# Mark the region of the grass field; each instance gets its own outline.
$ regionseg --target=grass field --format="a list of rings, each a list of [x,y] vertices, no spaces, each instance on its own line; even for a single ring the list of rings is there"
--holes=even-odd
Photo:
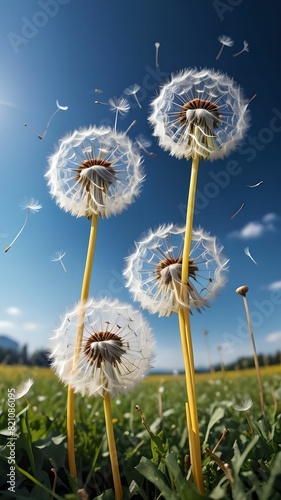
[[[261,413],[255,371],[250,370],[196,375],[197,396],[204,481],[207,498],[220,499],[241,499],[279,500],[281,496],[281,365],[262,368],[261,373],[265,397],[265,417]],[[66,390],[51,370],[18,366],[1,366],[0,370],[1,384],[0,445],[0,490],[4,498],[33,498],[43,500],[53,498],[78,498],[72,493],[72,484],[67,465],[65,407],[66,409]],[[124,498],[149,499],[166,498],[170,500],[204,498],[194,490],[189,476],[188,449],[184,407],[186,396],[184,377],[171,375],[151,375],[136,389],[127,396],[118,397],[112,401],[114,429],[124,494]],[[80,484],[88,498],[114,499],[101,398],[93,398],[77,396],[75,400],[75,425],[76,458]],[[29,377],[33,377],[34,383],[26,396],[16,401],[16,416],[15,461],[18,468],[15,475],[16,493],[7,490],[7,479],[10,469],[9,459],[11,450],[8,446],[8,391]],[[234,409],[233,405],[249,399],[253,400],[253,405],[247,412]],[[145,428],[134,405],[140,405],[149,430]],[[223,434],[220,444],[216,447]]]

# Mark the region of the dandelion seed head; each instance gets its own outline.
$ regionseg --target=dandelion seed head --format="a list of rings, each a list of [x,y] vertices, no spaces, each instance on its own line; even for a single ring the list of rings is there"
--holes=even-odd
[[[201,158],[213,160],[219,158],[223,158],[235,149],[247,130],[249,121],[248,102],[244,99],[241,88],[230,78],[222,73],[207,69],[199,70],[190,68],[172,75],[171,80],[162,87],[159,94],[152,103],[152,110],[149,120],[154,130],[154,135],[158,138],[160,146],[178,158],[192,158],[197,156]]]
[[[130,107],[130,104],[128,100],[124,98],[118,98],[114,97],[109,99],[110,109],[112,111],[117,111],[121,114],[125,114],[129,111]]]
[[[103,396],[108,392],[112,398],[121,393],[125,394],[142,381],[150,368],[154,357],[155,342],[150,328],[140,313],[128,305],[115,300],[103,299],[99,300],[89,299],[85,305],[77,304],[71,312],[66,315],[51,341],[52,346],[51,357],[53,369],[65,384],[70,384],[76,392],[86,395],[99,395]],[[83,331],[81,347],[76,366],[74,365],[77,329],[82,327]]]
[[[133,95],[137,93],[140,89],[140,86],[138,84],[134,84],[130,86],[125,89],[124,92],[127,95]]]
[[[126,266],[124,272],[126,283],[135,300],[139,301],[143,308],[152,313],[157,313],[161,316],[169,315],[183,307],[200,311],[209,305],[208,300],[214,297],[226,282],[227,260],[221,253],[222,249],[217,243],[216,239],[200,228],[193,231],[189,263],[188,283],[183,284],[183,297],[181,293],[182,287],[181,277],[182,269],[182,257],[185,227],[180,227],[171,224],[161,226],[154,231],[149,231],[136,245],[135,251],[126,260]]]
[[[253,401],[250,399],[246,400],[244,400],[239,403],[241,404],[234,404],[233,407],[235,410],[240,411],[248,411],[253,405]]]
[[[58,205],[66,211],[79,217],[95,214],[105,217],[118,214],[130,205],[139,194],[144,177],[142,167],[142,158],[132,142],[125,133],[118,133],[108,127],[94,127],[86,129],[80,129],[62,139],[57,150],[49,159],[49,168],[45,176],[48,180],[51,196],[55,198]]]

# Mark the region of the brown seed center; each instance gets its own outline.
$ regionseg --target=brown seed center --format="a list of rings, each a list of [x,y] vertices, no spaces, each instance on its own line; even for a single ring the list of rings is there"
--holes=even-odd
[[[179,281],[181,280],[182,266],[182,257],[177,258],[166,258],[160,261],[157,265],[155,271],[156,279],[163,282],[163,278],[162,271],[167,270],[164,280],[164,284],[168,286],[172,283],[172,275],[168,268],[171,266],[178,265],[176,268],[176,277]],[[194,259],[189,259],[189,271],[188,273],[190,277],[195,279],[198,268],[194,263]]]
[[[115,334],[109,331],[103,331],[92,334],[88,339],[85,344],[84,349],[84,353],[91,365],[95,364],[99,369],[104,361],[106,361],[116,367],[117,363],[121,364],[121,356],[126,353],[126,347],[129,347],[128,343],[125,343],[122,338]]]
[[[92,170],[91,176],[83,176],[83,171],[92,167],[99,166],[104,167],[107,171],[107,176],[103,177],[108,179],[108,173],[111,178],[111,180],[103,180],[103,183],[106,183],[107,185],[111,185],[116,176],[116,173],[113,167],[111,162],[100,158],[94,158],[85,160],[81,163],[76,171],[76,180],[80,182],[85,186],[86,190],[89,190],[91,183],[92,179],[95,183],[95,178],[98,177],[104,178],[97,172],[96,173],[94,167]],[[98,186],[100,184],[97,182]]]
[[[198,98],[196,98],[184,104],[181,108],[178,119],[181,125],[185,125],[188,123],[188,119],[185,113],[189,110],[193,110],[195,111],[199,109],[208,111],[212,115],[213,119],[213,127],[218,127],[221,117],[218,106],[214,103],[210,101],[205,100]],[[194,119],[191,121],[195,124],[197,124],[196,120]],[[197,119],[199,124],[200,118]]]

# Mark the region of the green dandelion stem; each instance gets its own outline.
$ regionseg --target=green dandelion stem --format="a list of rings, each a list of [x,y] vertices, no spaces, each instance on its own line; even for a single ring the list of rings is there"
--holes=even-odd
[[[260,370],[257,353],[255,343],[252,327],[249,309],[246,294],[242,296],[244,297],[243,298],[246,314],[248,327],[252,345],[253,350],[254,360],[257,378],[259,392],[261,408],[262,413],[264,416],[264,398],[262,382],[261,377]]]
[[[104,405],[104,409],[106,428],[108,443],[111,464],[113,479],[115,494],[115,500],[122,500],[123,497],[122,490],[120,475],[119,471],[118,460],[115,441],[112,419],[111,402],[109,393],[106,393],[103,400]]]
[[[91,221],[91,226],[87,254],[81,292],[81,302],[83,303],[88,299],[94,252],[96,239],[98,220],[98,215],[93,213]],[[77,477],[77,473],[75,459],[74,434],[74,389],[70,386],[68,387],[67,408],[67,428],[68,450],[68,459],[70,472],[75,479]],[[73,367],[74,370],[77,365],[82,342],[84,325],[84,314],[82,310],[78,325],[77,334],[75,353]]]
[[[185,309],[180,309],[179,314],[179,326],[183,352],[187,391],[188,402],[186,405],[186,415],[189,439],[192,469],[195,483],[199,491],[204,494],[203,476],[202,471],[201,452],[197,409],[195,383],[194,368],[194,362],[190,318],[190,312]],[[186,221],[186,226],[183,251],[182,264],[182,274],[181,279],[183,286],[181,292],[183,298],[185,295],[185,288],[189,278],[189,262],[191,245],[196,191],[199,163],[199,157],[195,156],[192,161],[191,173],[187,206]]]

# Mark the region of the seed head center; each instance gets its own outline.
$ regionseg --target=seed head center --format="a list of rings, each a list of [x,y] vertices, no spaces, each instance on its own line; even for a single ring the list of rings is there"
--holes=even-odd
[[[94,333],[88,338],[84,346],[84,353],[88,361],[92,365],[96,365],[97,368],[101,368],[102,364],[106,361],[115,367],[122,362],[120,357],[128,351],[125,349],[129,347],[128,343],[124,341],[121,337],[116,334],[109,331],[99,331],[101,332]]]
[[[204,115],[208,115],[209,119],[208,121],[212,120],[213,124],[213,127],[217,127],[220,123],[221,117],[218,106],[211,101],[205,100],[198,98],[192,100],[185,103],[181,108],[178,119],[181,125],[187,125],[189,121],[196,125],[203,119]],[[187,116],[192,116],[191,121]]]

